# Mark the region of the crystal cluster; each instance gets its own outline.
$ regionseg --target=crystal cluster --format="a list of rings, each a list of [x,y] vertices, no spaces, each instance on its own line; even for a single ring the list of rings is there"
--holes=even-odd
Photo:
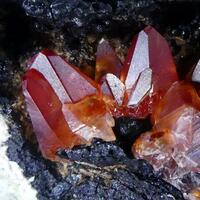
[[[61,148],[71,148],[76,145],[85,144],[89,144],[94,137],[102,139],[106,141],[111,141],[115,140],[115,136],[112,130],[112,126],[114,125],[114,121],[104,102],[101,97],[99,87],[95,82],[83,74],[77,69],[69,64],[62,58],[51,51],[46,50],[41,52],[29,61],[30,69],[25,73],[23,84],[23,90],[27,105],[27,107],[32,123],[36,135],[42,152],[44,156],[51,159],[55,159],[57,150]]]
[[[196,173],[200,171],[200,99],[197,91],[190,80],[179,81],[177,76],[176,69],[169,47],[166,41],[156,30],[149,26],[140,32],[133,40],[123,65],[112,48],[106,40],[102,39],[97,48],[95,81],[89,78],[74,66],[68,63],[61,57],[50,51],[46,50],[41,52],[29,61],[29,68],[24,77],[23,86],[23,91],[27,104],[27,108],[42,152],[45,157],[53,160],[57,158],[56,154],[59,149],[70,149],[75,146],[83,144],[90,145],[92,138],[99,138],[105,141],[113,141],[116,139],[112,129],[114,125],[114,121],[113,117],[133,117],[139,119],[144,119],[149,115],[153,126],[152,131],[142,134],[133,145],[132,150],[136,157],[146,159],[153,165],[156,170],[162,170],[169,180],[182,176],[190,172]],[[198,64],[192,75],[192,80],[198,82],[200,80]]]
[[[23,89],[24,95],[27,103],[27,107],[39,144],[44,156],[48,158],[55,159],[56,151],[60,148],[71,148],[74,146],[82,144],[89,144],[93,138],[100,138],[106,141],[111,141],[115,140],[115,136],[112,130],[114,123],[113,116],[133,116],[137,118],[144,118],[153,113],[158,101],[162,98],[172,83],[177,80],[176,69],[167,43],[163,37],[151,27],[147,27],[134,38],[125,62],[123,66],[112,48],[106,40],[102,39],[99,43],[97,50],[96,70],[95,77],[96,81],[92,80],[75,67],[66,62],[63,58],[48,50],[44,50],[31,59],[28,64],[30,68],[24,76]]]

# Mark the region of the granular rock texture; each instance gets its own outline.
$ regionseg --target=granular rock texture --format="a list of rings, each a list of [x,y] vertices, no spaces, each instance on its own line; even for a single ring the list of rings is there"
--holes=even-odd
[[[0,60],[0,84],[1,82],[0,89],[0,94],[4,96],[10,96],[8,95],[12,94],[13,90],[13,81],[14,75],[11,67],[11,63],[7,60],[4,59]]]
[[[63,199],[125,199],[129,200],[133,199],[137,200],[148,199],[183,199],[183,198],[178,191],[163,181],[159,180],[152,174],[151,167],[143,161],[138,161],[134,160],[130,162],[129,167],[125,165],[109,167],[101,169],[81,165],[77,164],[69,168],[70,174],[66,180],[73,187],[67,192],[63,190],[59,191]],[[148,173],[146,176],[137,169],[141,168]],[[71,187],[66,185],[64,187],[66,188]]]
[[[114,162],[114,164],[119,164],[123,163],[123,162],[126,157],[126,156],[122,149],[113,142],[106,142],[101,140],[95,139],[94,138],[92,145],[88,146],[84,146],[74,147],[74,148],[70,150],[70,149],[61,150],[57,153],[63,158],[68,159],[74,161],[89,163],[100,167],[108,166],[112,166]]]
[[[92,165],[82,163],[72,163],[67,166],[67,168],[60,169],[60,165],[46,161],[36,152],[32,150],[30,152],[30,146],[22,138],[18,129],[16,129],[11,132],[16,136],[10,138],[8,142],[9,147],[8,152],[9,155],[12,160],[17,162],[22,168],[27,177],[35,176],[34,180],[32,183],[33,187],[37,189],[38,193],[38,200],[45,200],[49,199],[53,200],[78,199],[76,200],[97,199],[119,199],[123,198],[129,200],[163,199],[170,200],[174,199],[178,200],[182,200],[183,197],[179,190],[164,181],[155,175],[151,166],[142,160],[134,160],[128,159],[121,149],[118,147],[112,148],[115,146],[108,143],[95,142],[102,148],[96,148],[96,152],[92,151],[94,158],[94,164],[98,163],[96,159],[98,157],[99,161],[98,164],[105,167],[99,167]],[[83,149],[80,151],[71,152],[71,157],[81,161],[88,161],[90,155],[85,153],[85,160],[79,156],[88,151]],[[113,153],[110,156],[109,160],[107,150],[111,149],[111,145]],[[117,154],[119,155],[119,160],[115,159]],[[62,170],[62,174],[67,174],[67,176],[59,174]]]
[[[56,27],[60,28],[65,27],[71,31],[76,35],[84,35],[90,32],[102,33],[109,32],[113,32],[113,29],[121,31],[131,25],[134,25],[137,19],[137,16],[143,9],[148,8],[153,5],[155,7],[154,1],[146,1],[142,0],[130,1],[125,0],[109,1],[99,0],[101,1],[90,0],[92,1],[84,0],[71,1],[69,0],[52,0],[46,1],[38,0],[34,1],[30,0],[24,0],[22,5],[28,15],[36,18],[38,22],[42,22],[41,21],[47,25],[51,25],[53,28]]]

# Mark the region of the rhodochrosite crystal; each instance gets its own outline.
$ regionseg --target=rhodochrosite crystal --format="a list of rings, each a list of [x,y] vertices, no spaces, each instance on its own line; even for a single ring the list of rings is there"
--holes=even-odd
[[[89,144],[92,138],[97,137],[107,141],[115,140],[114,134],[112,131],[111,126],[113,126],[113,118],[107,112],[105,103],[101,99],[93,98],[83,102],[83,106],[81,103],[75,104],[76,108],[72,110],[73,106],[66,107],[68,106],[63,103],[74,103],[81,100],[90,95],[99,96],[98,86],[94,82],[77,70],[64,61],[61,57],[49,51],[43,51],[33,58],[29,64],[30,68],[24,77],[23,90],[29,114],[33,125],[34,131],[36,135],[42,152],[44,156],[51,159],[55,159],[56,151],[60,148],[71,148],[76,145],[85,144]],[[66,122],[66,113],[73,114],[73,121],[71,117]],[[82,117],[81,113],[87,111],[87,120]],[[89,110],[92,109],[91,115],[89,115]],[[94,123],[97,116],[99,120]],[[95,104],[99,106],[95,109]],[[82,130],[84,126],[84,134]],[[64,107],[64,115],[63,112],[63,105]]]
[[[123,67],[119,58],[118,58],[113,49],[106,40],[102,39],[97,48],[96,72],[95,76],[96,82],[88,77],[75,67],[66,62],[63,58],[48,50],[43,51],[38,54],[29,61],[29,68],[24,78],[23,87],[24,94],[27,104],[27,108],[41,149],[44,155],[49,158],[54,159],[56,152],[59,148],[71,148],[74,146],[82,144],[89,144],[94,137],[103,139],[105,141],[112,141],[116,139],[112,129],[114,125],[113,117],[125,116],[129,116],[137,118],[144,118],[151,114],[153,123],[157,113],[156,107],[169,88],[177,79],[176,69],[166,40],[156,31],[151,27],[147,27],[135,37],[129,50],[124,66]]]
[[[99,82],[103,76],[107,74],[107,73],[111,73],[119,77],[121,72],[122,66],[122,64],[120,60],[117,56],[115,52],[108,42],[104,39],[102,39],[99,43],[98,48],[97,46],[96,61],[96,65],[95,80]]]
[[[151,132],[144,133],[139,137],[133,146],[133,152],[136,157],[146,159],[153,165],[156,170],[163,170],[168,180],[176,179],[192,171],[195,172],[200,172],[200,99],[196,92],[194,88],[191,84],[182,82],[178,82],[173,84],[160,102],[156,110],[156,114],[155,116],[156,122]]]
[[[127,94],[127,98],[124,102],[130,107],[138,107],[137,111],[139,117],[145,117],[153,111],[159,101],[169,88],[171,84],[178,80],[176,70],[170,50],[170,49],[166,41],[156,30],[151,27],[147,27],[142,31],[134,38],[128,53],[123,69],[121,73],[121,79],[125,85]]]

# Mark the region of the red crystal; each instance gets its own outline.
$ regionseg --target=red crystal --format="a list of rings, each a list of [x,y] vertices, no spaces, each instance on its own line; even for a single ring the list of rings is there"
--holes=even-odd
[[[126,87],[127,97],[125,103],[130,107],[137,107],[140,109],[145,111],[143,117],[146,117],[146,113],[151,114],[158,102],[163,96],[169,88],[171,84],[178,80],[176,70],[170,50],[170,49],[166,41],[156,30],[151,27],[147,27],[142,31],[134,38],[131,46],[128,53],[127,58],[125,62],[124,67],[121,73],[121,79],[124,83]],[[143,99],[147,98],[149,95],[148,102],[149,100],[148,107],[144,108],[147,104],[142,106]],[[138,83],[140,86],[136,87]]]
[[[63,111],[66,120],[69,125],[69,126],[73,133],[79,135],[87,141],[87,143],[90,143],[93,138],[100,138],[104,140],[105,141],[113,141],[116,139],[114,134],[112,130],[112,128],[114,125],[114,120],[107,108],[107,106],[101,97],[94,95],[93,96],[89,96],[77,103],[73,104],[65,104],[63,107]]]
[[[96,61],[96,66],[95,79],[98,83],[100,81],[102,77],[108,73],[111,73],[119,77],[122,68],[122,64],[120,60],[117,56],[115,52],[108,42],[104,39],[102,39],[99,43],[98,48],[97,46]]]
[[[198,159],[200,155],[200,139],[199,135],[200,127],[200,99],[197,94],[196,91],[191,84],[182,82],[178,82],[173,84],[161,101],[157,107],[155,116],[156,122],[151,132],[149,132],[142,134],[133,146],[133,152],[136,157],[148,160],[154,167],[157,170],[161,169],[165,171],[166,175],[166,178],[170,181],[177,177],[181,177],[191,171],[196,172],[200,171],[200,160]]]
[[[105,104],[101,98],[99,91],[99,86],[90,79],[64,61],[61,57],[50,51],[43,51],[33,58],[29,64],[30,68],[24,77],[23,87],[23,91],[27,105],[27,108],[33,125],[34,131],[36,135],[42,152],[45,157],[52,159],[56,159],[56,151],[60,148],[71,148],[76,145],[87,144],[94,136],[108,141],[116,139],[111,127],[113,124],[113,118],[109,114],[105,108]],[[86,122],[80,118],[82,112],[79,111],[88,112],[89,107],[96,111],[101,110],[101,113],[96,112],[92,115],[87,117],[88,121]],[[77,124],[81,124],[85,126],[85,135],[79,133],[82,131],[77,132],[71,127],[71,123]],[[69,108],[68,113],[71,109],[74,116],[73,121],[66,119],[66,108]],[[99,99],[93,102],[91,97],[90,100],[84,100],[84,98],[95,94]],[[96,119],[95,116],[99,117],[99,121],[95,123],[92,119]],[[74,103],[77,101],[81,102],[74,105],[76,108],[69,104]],[[63,114],[63,103],[68,103],[65,105],[64,114]],[[95,110],[95,103],[98,103],[98,109]],[[89,130],[93,131],[92,135]],[[93,127],[93,130],[88,128]],[[76,112],[78,108],[79,112]]]
[[[42,152],[45,157],[53,158],[55,157],[55,153],[58,148],[70,148],[77,144],[80,144],[80,138],[73,134],[69,128],[65,120],[64,116],[62,112],[62,105],[58,97],[54,91],[52,87],[41,73],[34,69],[30,69],[24,77],[23,91],[27,105],[28,112],[31,119],[34,130]]]
[[[44,50],[37,55],[32,62],[30,66],[31,70],[32,68],[36,69],[43,74],[53,88],[62,103],[69,102],[76,102],[82,99],[86,96],[88,95],[97,94],[98,92],[98,85],[91,79],[77,69],[73,66],[68,63],[61,57],[57,55],[53,52],[48,50]]]

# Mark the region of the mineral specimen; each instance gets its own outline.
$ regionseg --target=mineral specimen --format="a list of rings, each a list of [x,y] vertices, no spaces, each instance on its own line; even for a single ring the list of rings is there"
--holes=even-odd
[[[93,138],[99,138],[105,141],[112,141],[116,139],[112,129],[114,122],[112,115],[116,117],[125,116],[131,116],[137,118],[144,118],[151,114],[155,115],[154,107],[160,100],[173,82],[177,81],[177,76],[174,63],[167,43],[162,36],[151,27],[147,27],[136,36],[133,41],[123,68],[121,62],[108,42],[103,39],[101,40],[97,49],[96,75],[96,79],[99,83],[95,82],[73,66],[66,62],[63,58],[48,50],[44,50],[34,57],[29,62],[29,69],[24,78],[24,94],[26,98],[28,111],[42,151],[45,156],[52,158],[56,151],[60,148],[71,148],[74,146],[82,144],[89,144]]]
[[[24,78],[23,89],[27,104],[27,107],[39,144],[44,156],[54,160],[56,151],[60,148],[71,148],[76,145],[89,143],[93,137],[101,138],[107,141],[115,140],[114,134],[111,128],[114,124],[112,117],[106,109],[106,105],[101,98],[96,97],[99,92],[98,87],[92,80],[81,73],[67,63],[59,56],[50,51],[43,51],[37,55],[29,62],[30,68],[27,72]],[[74,103],[77,101],[81,102],[73,105],[75,106],[64,104],[65,103]],[[83,100],[82,99],[87,96],[91,96]]]
[[[176,70],[170,50],[170,49],[166,41],[156,30],[151,27],[147,27],[142,31],[134,38],[128,53],[121,75],[121,79],[124,83],[126,87],[127,97],[125,103],[130,107],[138,107],[137,112],[142,114],[142,117],[145,117],[149,114],[153,112],[157,104],[169,88],[171,84],[178,80]]]
[[[173,179],[180,179],[186,174],[192,171],[195,172],[200,172],[200,136],[199,132],[200,124],[200,99],[194,87],[189,83],[181,82],[177,82],[172,85],[157,107],[155,115],[155,123],[153,128],[151,132],[143,133],[136,141],[133,146],[133,151],[134,155],[138,158],[142,158],[149,161],[153,165],[156,170],[161,170],[165,176],[167,180],[173,183]]]
[[[151,27],[147,27],[135,37],[129,50],[124,66],[122,67],[121,62],[107,41],[101,40],[97,49],[96,75],[95,76],[96,82],[85,75],[73,66],[66,62],[63,58],[48,50],[42,51],[29,62],[30,67],[25,76],[23,86],[28,110],[41,150],[46,157],[54,160],[63,157],[72,160],[84,162],[89,162],[98,166],[96,162],[101,156],[99,155],[93,159],[92,155],[96,148],[100,149],[101,143],[95,143],[93,139],[98,138],[104,143],[116,140],[115,136],[112,129],[114,122],[113,115],[118,120],[122,117],[129,120],[133,119],[134,123],[138,119],[137,124],[149,115],[153,126],[151,131],[142,134],[135,142],[132,149],[136,157],[146,159],[153,165],[155,169],[164,173],[167,180],[171,181],[177,178],[182,177],[190,172],[198,173],[200,169],[199,149],[200,99],[193,85],[185,81],[179,82],[176,70],[169,47],[166,41],[156,30]],[[127,132],[123,136],[123,129],[116,133],[118,142],[128,153],[131,145],[141,131],[138,131],[134,126],[127,127]],[[110,148],[103,152],[109,157],[100,161],[100,166],[105,160],[106,166],[113,162],[113,157],[116,157]],[[196,186],[191,189],[191,194],[197,194],[198,189]],[[193,72],[193,79],[197,80],[198,73]],[[150,124],[147,129],[145,126],[143,131],[150,129]],[[121,163],[120,156],[117,160]],[[113,142],[109,145],[114,147]],[[129,128],[132,133],[128,133]]]

